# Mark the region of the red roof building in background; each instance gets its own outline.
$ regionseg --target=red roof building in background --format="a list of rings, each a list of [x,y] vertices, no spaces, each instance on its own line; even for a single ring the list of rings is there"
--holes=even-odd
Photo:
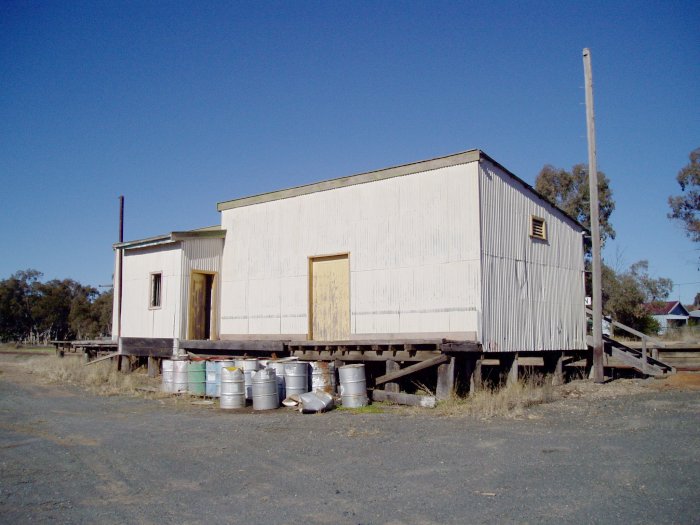
[[[652,316],[659,322],[660,327],[659,334],[664,334],[671,328],[677,328],[687,325],[690,314],[688,310],[678,301],[666,301],[664,302],[658,302],[648,303],[644,305]]]

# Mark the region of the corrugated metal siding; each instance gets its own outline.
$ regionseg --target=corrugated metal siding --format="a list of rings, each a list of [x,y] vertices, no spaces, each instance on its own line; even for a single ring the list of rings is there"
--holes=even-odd
[[[482,229],[482,291],[483,311],[481,340],[486,351],[512,351],[586,349],[583,274],[583,250],[580,230],[550,205],[534,196],[489,162],[481,162],[480,184]],[[545,219],[548,233],[546,242],[530,239],[529,232],[531,214]]]
[[[122,336],[129,337],[172,337],[180,332],[181,292],[181,262],[182,252],[178,243],[133,250],[126,250],[123,259]],[[149,309],[150,276],[153,272],[162,272],[161,308]]]
[[[180,313],[180,338],[187,338],[189,299],[191,276],[193,270],[216,273],[217,277],[215,283],[214,300],[218,302],[221,293],[220,276],[224,239],[187,239],[182,242],[182,266],[180,290],[181,290],[180,300],[182,307]],[[219,312],[219,304],[214,304],[215,311]]]
[[[227,232],[222,273],[222,334],[306,334],[308,330],[308,257],[349,252],[351,275],[351,333],[356,334],[375,334],[429,332],[476,332],[480,297],[477,162],[223,211],[222,226]]]

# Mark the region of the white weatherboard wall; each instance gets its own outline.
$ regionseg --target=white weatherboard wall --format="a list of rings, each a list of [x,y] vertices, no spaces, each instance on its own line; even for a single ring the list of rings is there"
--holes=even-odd
[[[217,299],[220,293],[220,284],[221,257],[224,240],[217,238],[211,239],[191,239],[139,248],[125,249],[123,259],[122,337],[186,338],[187,332],[190,279],[192,271],[215,272],[217,276],[213,300],[215,312],[218,312]],[[162,273],[161,294],[161,308],[149,308],[151,273]],[[113,322],[113,332],[116,336],[118,287],[115,286],[115,316]]]
[[[531,192],[490,162],[484,161],[481,165],[480,189],[482,224],[483,318],[481,340],[485,351],[521,351],[585,349],[584,275],[582,234],[580,226]],[[530,215],[545,218],[548,241],[533,240],[529,235]]]
[[[125,337],[153,337],[172,338],[181,332],[181,295],[182,255],[179,243],[168,244],[124,251],[123,264],[122,327],[121,335]],[[161,308],[149,308],[150,276],[154,272],[162,272],[161,293]]]
[[[478,327],[480,296],[480,270],[477,161],[448,167],[246,206],[222,210],[222,228],[228,231],[223,257],[221,300],[221,336],[266,336],[283,335],[304,339],[308,333],[309,257],[349,253],[351,298],[351,337],[436,333],[475,339]]]

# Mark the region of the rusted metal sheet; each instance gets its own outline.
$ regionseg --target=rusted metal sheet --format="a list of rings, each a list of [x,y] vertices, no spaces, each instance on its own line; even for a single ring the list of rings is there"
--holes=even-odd
[[[311,371],[311,392],[325,392],[331,394],[335,393],[336,385],[336,369],[334,361],[315,361],[310,363]]]

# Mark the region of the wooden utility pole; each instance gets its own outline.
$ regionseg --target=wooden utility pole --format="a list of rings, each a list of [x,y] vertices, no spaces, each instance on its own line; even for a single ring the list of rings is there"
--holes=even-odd
[[[117,338],[121,337],[122,304],[123,259],[123,250],[120,246],[118,249],[118,263],[117,280],[118,284],[117,291]],[[124,197],[122,194],[119,198],[119,229],[118,238],[120,244],[124,241]]]
[[[118,299],[117,306],[118,304],[117,327],[117,338],[121,337],[122,302],[123,259],[123,250],[120,246],[118,250]],[[121,244],[124,240],[124,197],[122,194],[119,198],[119,204],[120,208],[119,215],[119,232],[118,239]]]
[[[593,378],[596,383],[604,383],[602,323],[601,256],[601,244],[599,220],[598,185],[594,111],[592,70],[591,65],[591,54],[588,48],[583,48],[583,60],[585,80],[585,91],[587,126],[588,148],[588,163],[590,202],[590,212],[592,243],[592,297],[593,325],[592,329],[593,339]]]

